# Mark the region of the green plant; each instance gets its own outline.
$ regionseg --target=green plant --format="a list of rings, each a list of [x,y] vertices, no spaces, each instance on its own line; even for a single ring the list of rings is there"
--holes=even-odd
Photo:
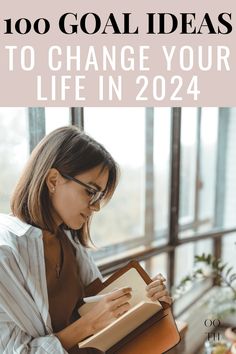
[[[236,314],[236,274],[233,267],[228,264],[223,262],[220,258],[218,259],[211,255],[203,253],[202,255],[196,255],[194,261],[195,265],[193,271],[188,275],[183,278],[178,285],[174,288],[173,295],[174,299],[178,299],[182,295],[192,288],[194,284],[203,280],[210,278],[214,280],[214,284],[218,286],[218,290],[211,296],[205,305],[207,306],[209,314],[212,318],[225,319],[229,315]]]
[[[202,255],[196,255],[194,260],[195,268],[192,273],[186,276],[182,279],[180,283],[175,289],[175,293],[177,294],[185,292],[189,285],[199,280],[206,278],[213,278],[216,285],[230,289],[232,295],[232,299],[236,301],[236,284],[235,286],[236,276],[233,266],[228,265],[228,263],[223,263],[221,259],[216,258],[210,254],[206,255],[204,252]]]

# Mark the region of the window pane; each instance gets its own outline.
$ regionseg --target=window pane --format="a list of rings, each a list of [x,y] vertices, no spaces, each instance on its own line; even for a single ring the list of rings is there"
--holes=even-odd
[[[154,111],[154,167],[155,177],[154,184],[155,188],[154,193],[155,217],[155,232],[159,235],[163,234],[164,230],[166,233],[168,229],[170,190],[169,191],[170,181],[170,146],[171,124],[171,108],[155,108]]]
[[[200,241],[179,246],[176,250],[175,269],[175,286],[179,285],[181,280],[186,276],[191,274],[194,267],[194,255],[200,255],[204,252],[207,254],[212,254],[213,250],[213,243],[210,239],[208,240]],[[175,315],[179,315],[184,309],[190,305],[197,299],[207,290],[212,286],[212,279],[208,279],[200,282],[197,282],[191,287],[182,294],[174,304],[174,311]],[[173,295],[175,293],[173,290]]]
[[[235,260],[236,250],[236,233],[235,233],[228,236],[224,236],[223,238],[222,245],[222,258],[223,262],[227,262],[232,266],[234,266],[234,270],[236,271],[236,264]]]
[[[208,221],[204,228],[213,226],[214,220],[215,197],[216,181],[217,146],[218,122],[218,108],[202,108],[201,129],[201,140],[200,173],[201,186],[199,196],[199,219]]]
[[[149,274],[152,278],[153,277],[160,273],[168,280],[167,273],[167,260],[168,260],[166,252],[161,254],[150,258],[151,265]]]
[[[184,245],[179,246],[176,248],[175,271],[175,285],[179,284],[182,278],[184,277],[192,270],[194,262],[194,245],[193,243],[189,243]]]
[[[213,240],[211,239],[205,239],[207,240],[202,240],[195,243],[195,255],[200,255],[204,253],[211,254],[213,254]]]
[[[194,256],[196,255],[200,255],[203,253],[208,254],[213,252],[213,243],[211,239],[206,239],[208,240],[193,242],[195,243],[190,243],[179,246],[176,248],[175,271],[175,285],[179,284],[182,278],[183,278],[191,272],[194,266]]]
[[[0,164],[0,212],[4,212],[8,213],[10,211],[9,202],[10,196],[23,167],[24,166],[29,154],[28,122],[27,108],[5,108],[1,107],[0,110],[0,157],[1,155]]]
[[[196,166],[197,146],[197,108],[182,108],[181,133],[181,150],[180,173],[180,209],[179,213],[180,217],[180,223],[182,224],[193,221],[194,217],[195,193]]]
[[[47,134],[56,129],[60,127],[66,126],[70,124],[70,112],[68,107],[46,107],[45,110],[45,116],[46,130],[46,134]]]
[[[225,200],[224,221],[224,227],[236,227],[236,198],[235,194],[236,188],[236,108],[231,108],[230,113],[228,129],[226,151],[226,161],[225,165],[226,167],[225,190]]]
[[[120,181],[114,196],[107,206],[99,213],[94,216],[91,232],[93,239],[97,245],[102,246],[126,241],[144,235],[144,224],[143,220],[144,210],[144,167],[145,159],[144,155],[145,151],[145,108],[85,108],[84,115],[84,119],[85,131],[105,146],[120,166],[121,170],[121,176]]]

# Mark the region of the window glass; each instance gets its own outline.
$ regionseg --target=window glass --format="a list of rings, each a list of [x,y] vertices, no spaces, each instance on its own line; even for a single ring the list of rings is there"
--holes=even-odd
[[[204,251],[206,255],[207,254],[212,254],[213,250],[213,243],[211,239],[202,241],[198,241],[194,243],[189,243],[184,245],[178,246],[176,250],[175,269],[175,286],[180,284],[180,281],[186,276],[191,274],[194,267],[194,255],[201,255]],[[174,304],[174,312],[177,317],[187,306],[192,306],[193,302],[197,300],[212,286],[212,282],[211,278],[199,282],[195,282],[193,286],[189,285],[185,291],[181,294],[179,296],[177,300]],[[176,293],[173,287],[172,294],[176,296]]]
[[[0,164],[0,212],[8,213],[10,211],[9,202],[9,198],[29,155],[28,121],[27,108],[6,108],[0,107],[0,157],[1,155]]]
[[[129,108],[85,108],[84,113],[84,127],[86,132],[105,146],[120,166],[121,172],[121,177],[116,191],[112,199],[107,206],[94,216],[91,230],[91,234],[93,239],[97,245],[102,246],[123,242],[144,235],[144,222],[143,218],[144,212],[144,195],[145,187],[144,183],[145,157],[145,108]]]
[[[216,181],[217,146],[218,120],[218,109],[209,107],[202,109],[201,120],[201,134],[200,167],[200,171],[199,210],[198,217],[202,222],[205,221],[205,226],[209,228],[213,226],[214,220],[215,199]]]
[[[236,107],[230,109],[230,114],[228,122],[227,134],[226,155],[225,167],[226,175],[225,180],[224,203],[225,201],[224,212],[223,225],[230,228],[236,226],[236,199],[234,191],[236,190]]]
[[[236,251],[236,233],[235,233],[228,236],[224,236],[223,238],[222,245],[222,258],[223,262],[227,262],[232,266],[234,266],[235,273],[236,271],[236,263],[235,259]]]
[[[171,108],[155,108],[154,111],[154,172],[155,176],[154,185],[154,196],[155,218],[155,231],[157,235],[161,237],[164,231],[165,235],[168,229],[169,211],[170,189],[170,149],[171,127]]]
[[[196,168],[197,144],[197,109],[189,107],[182,109],[181,132],[181,148],[180,171],[180,211],[179,209],[180,223],[183,224],[188,223],[193,221],[194,217],[195,194]]]
[[[194,266],[194,256],[196,255],[200,255],[203,253],[208,254],[213,252],[213,243],[211,239],[206,239],[208,240],[193,242],[195,243],[189,243],[179,246],[176,248],[175,271],[175,285],[179,284],[182,279],[187,275],[190,273]]]
[[[162,253],[162,254],[149,258],[151,263],[149,275],[152,277],[153,277],[160,273],[168,280],[167,273],[167,269],[168,257],[166,253]]]
[[[68,107],[46,107],[45,110],[45,116],[46,134],[47,134],[56,129],[60,127],[66,126],[70,124],[70,112]]]
[[[211,239],[207,239],[205,240],[197,241],[195,244],[195,255],[200,255],[204,253],[211,254],[213,254],[213,240]]]
[[[194,244],[192,243],[188,243],[177,247],[175,251],[176,252],[175,257],[175,285],[179,284],[182,279],[189,273],[193,267],[194,263]]]

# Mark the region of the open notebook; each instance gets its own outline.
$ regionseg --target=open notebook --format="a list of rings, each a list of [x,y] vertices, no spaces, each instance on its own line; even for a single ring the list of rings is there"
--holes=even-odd
[[[127,335],[160,310],[162,306],[159,301],[152,302],[146,295],[146,288],[147,284],[135,267],[128,270],[103,289],[97,294],[102,294],[127,286],[132,288],[132,297],[129,301],[132,306],[130,310],[117,319],[116,319],[109,325],[92,336],[79,343],[79,347],[82,348],[90,347],[98,349],[105,352],[111,347]],[[96,303],[88,303],[81,306],[79,310],[80,315],[82,316],[88,312]]]

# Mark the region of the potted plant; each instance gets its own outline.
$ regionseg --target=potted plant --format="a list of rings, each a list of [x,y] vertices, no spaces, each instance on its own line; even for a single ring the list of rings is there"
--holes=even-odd
[[[225,336],[232,344],[231,353],[236,344],[236,327],[234,327],[236,324],[236,274],[233,267],[226,262],[224,263],[220,258],[216,258],[210,254],[203,253],[202,255],[196,255],[194,260],[195,266],[191,274],[185,276],[174,290],[174,298],[177,298],[193,286],[193,284],[207,278],[212,278],[215,286],[217,286],[217,290],[207,303],[208,311],[210,316],[208,317],[217,318],[223,320],[226,325],[232,315],[233,317],[233,327],[229,327],[225,332]],[[223,347],[221,349],[216,347],[215,350],[219,350],[224,354]],[[214,352],[218,351],[210,351],[210,353]],[[219,346],[223,344],[219,343]]]
[[[195,283],[204,279],[212,278],[219,291],[214,298],[214,295],[208,304],[210,312],[215,316],[217,315],[217,318],[225,318],[227,314],[232,314],[236,313],[236,274],[233,267],[227,263],[223,263],[221,259],[216,258],[210,254],[206,255],[204,252],[202,255],[196,255],[194,262],[195,266],[191,274],[184,277],[179,284],[174,290],[174,298],[177,298],[184,293]]]

